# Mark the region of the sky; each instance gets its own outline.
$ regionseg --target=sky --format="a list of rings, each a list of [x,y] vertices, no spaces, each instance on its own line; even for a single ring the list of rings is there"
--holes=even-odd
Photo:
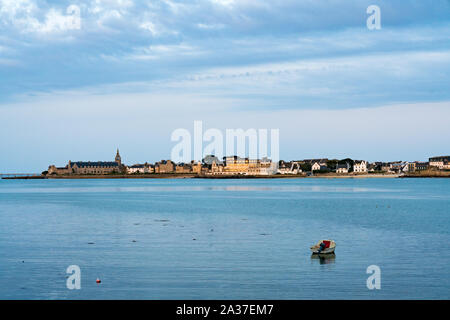
[[[126,164],[153,162],[169,158],[175,143],[170,138],[173,131],[181,127],[192,131],[194,120],[202,120],[204,128],[280,129],[280,158],[288,160],[320,157],[365,159],[369,161],[426,160],[431,156],[450,154],[450,0],[296,0],[198,0],[182,1],[92,0],[88,1],[0,0],[0,172],[41,172],[51,164],[63,166],[70,160],[112,160],[118,147]],[[369,30],[365,22],[370,15],[366,11],[371,4],[379,6],[381,14],[381,30]]]

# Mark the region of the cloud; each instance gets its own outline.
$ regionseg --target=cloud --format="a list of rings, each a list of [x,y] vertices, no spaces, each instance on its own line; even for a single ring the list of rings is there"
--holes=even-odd
[[[142,23],[141,22],[140,27],[143,29],[150,31],[154,36],[159,34],[158,28],[150,21],[147,21]]]
[[[242,110],[249,109],[344,109],[365,106],[377,106],[393,102],[440,101],[450,99],[450,94],[446,86],[450,64],[450,50],[445,51],[426,51],[362,54],[329,58],[313,58],[284,62],[276,62],[237,66],[213,67],[190,73],[181,73],[166,79],[158,78],[152,81],[131,82],[113,86],[113,90],[104,85],[98,90],[121,92],[128,91],[173,94],[193,93],[216,98],[232,97],[240,101],[233,108]],[[137,52],[129,59],[159,59],[173,56],[179,59],[183,54],[187,56],[200,54],[197,48],[186,46],[153,46]]]
[[[210,24],[198,23],[197,26],[199,29],[210,30],[218,30],[226,28],[224,24]]]
[[[39,1],[29,0],[0,0],[0,13],[4,25],[17,29],[19,32],[39,30],[39,25],[45,24],[44,16],[52,11],[63,12],[68,6],[76,4],[82,11],[82,17],[88,27],[84,30],[88,34],[94,32],[112,20],[129,18],[126,25],[137,31],[142,24],[150,22],[162,29],[180,32],[187,37],[194,37],[204,29],[197,26],[225,26],[229,35],[240,33],[244,35],[267,34],[289,34],[315,30],[339,30],[364,26],[366,17],[365,9],[374,1],[364,0],[339,1],[335,0],[320,1],[300,0],[260,0],[256,1],[242,0],[198,0],[180,1],[158,0],[143,3],[129,0],[107,0],[63,1],[56,3],[46,0]],[[401,1],[381,0],[376,3],[382,8],[383,26],[405,25],[410,24],[436,23],[448,21],[450,6],[449,2],[444,0],[424,0],[419,2],[412,0]],[[123,25],[117,24],[110,27],[118,32],[123,31]]]
[[[33,30],[37,28],[40,24],[38,20],[33,15],[39,10],[34,1],[28,0],[0,0],[0,15],[2,22],[4,26],[11,26],[16,28],[21,29],[26,32],[26,30]]]
[[[235,0],[211,0],[212,3],[227,7],[231,7],[235,4]]]
[[[0,36],[0,70],[9,79],[0,85],[0,101],[5,102],[26,100],[37,95],[88,89],[108,95],[111,91],[175,95],[188,92],[216,99],[229,99],[240,102],[232,105],[238,110],[300,109],[346,109],[399,103],[448,100],[450,94],[445,85],[450,82],[450,42],[449,1],[435,0],[378,1],[382,11],[382,29],[373,33],[366,28],[366,8],[373,1],[359,0],[339,1],[279,0],[265,1],[159,0],[148,2],[125,0],[58,1],[0,0],[0,14],[2,29]],[[80,9],[80,29],[73,28],[73,13],[66,10],[74,2]]]
[[[45,12],[45,17],[41,23],[37,16],[44,13],[32,0],[20,0],[16,1],[6,0],[0,0],[0,16],[3,20],[3,24],[7,26],[12,26],[22,33],[50,33],[63,31],[80,28],[79,22],[79,16],[80,12],[79,7],[72,5],[67,7],[67,14],[63,14],[61,10],[52,8]]]

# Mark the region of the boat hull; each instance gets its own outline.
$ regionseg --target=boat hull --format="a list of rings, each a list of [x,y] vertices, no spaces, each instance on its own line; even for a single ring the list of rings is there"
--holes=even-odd
[[[335,250],[335,247],[331,248],[327,248],[319,252],[318,248],[311,248],[312,255],[313,254],[333,254]]]

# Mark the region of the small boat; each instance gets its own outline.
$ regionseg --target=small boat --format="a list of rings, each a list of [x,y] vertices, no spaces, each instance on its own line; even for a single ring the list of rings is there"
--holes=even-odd
[[[334,253],[336,245],[336,243],[332,240],[320,240],[318,243],[310,248],[312,253],[315,254],[329,254]]]

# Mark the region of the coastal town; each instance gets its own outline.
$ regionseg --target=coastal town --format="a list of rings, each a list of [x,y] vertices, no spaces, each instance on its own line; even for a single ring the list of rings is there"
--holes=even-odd
[[[115,175],[137,176],[142,175],[175,175],[211,177],[232,177],[239,176],[243,177],[294,176],[340,176],[377,175],[392,175],[396,176],[424,172],[433,172],[437,175],[450,172],[450,156],[440,156],[430,157],[428,162],[415,161],[411,162],[404,161],[384,162],[369,162],[365,160],[356,160],[348,158],[339,160],[324,158],[287,161],[281,160],[274,163],[269,158],[257,159],[242,158],[237,156],[227,156],[220,159],[213,155],[208,155],[200,161],[192,161],[188,163],[175,163],[170,160],[164,160],[154,163],[141,163],[130,165],[124,165],[118,149],[114,161],[69,161],[65,167],[57,167],[51,164],[47,171],[42,172],[42,176],[47,177]]]

